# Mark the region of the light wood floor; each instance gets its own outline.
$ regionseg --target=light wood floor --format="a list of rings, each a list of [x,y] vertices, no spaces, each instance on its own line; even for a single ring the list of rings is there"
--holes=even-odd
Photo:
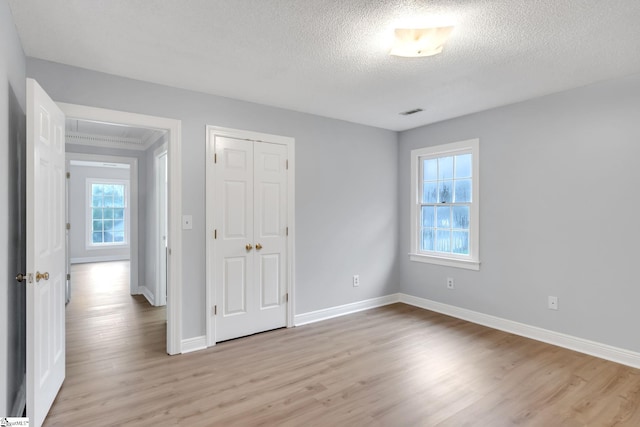
[[[174,356],[166,356],[164,309],[151,307],[142,297],[130,297],[127,291],[127,263],[82,264],[73,269],[75,288],[67,312],[67,378],[46,422],[45,426],[255,426],[511,426],[640,426],[640,371],[616,364],[402,304],[396,304],[297,328],[283,329],[223,343],[209,350]]]

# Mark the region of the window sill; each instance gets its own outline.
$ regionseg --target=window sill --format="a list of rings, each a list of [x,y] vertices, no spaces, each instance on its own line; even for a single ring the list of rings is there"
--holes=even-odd
[[[479,271],[480,267],[480,261],[472,261],[449,258],[439,257],[420,254],[410,253],[408,258],[412,261],[433,264],[451,267],[467,269],[477,271]]]
[[[123,243],[125,244],[113,244],[91,245],[86,245],[85,248],[87,251],[96,250],[117,250],[126,249],[130,248],[128,243]]]

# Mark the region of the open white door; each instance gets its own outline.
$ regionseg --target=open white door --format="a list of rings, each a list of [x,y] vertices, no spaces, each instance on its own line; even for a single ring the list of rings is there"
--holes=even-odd
[[[167,196],[168,190],[168,173],[167,151],[166,146],[160,149],[156,154],[156,183],[155,188],[156,192],[157,210],[157,271],[156,275],[157,279],[156,296],[155,300],[157,306],[162,306],[166,305],[167,297],[167,260],[168,214]]]
[[[41,426],[65,378],[65,205],[65,155],[64,136],[65,116],[34,79],[27,79],[27,131],[26,198],[27,218],[26,222],[27,302],[27,413],[32,427]]]

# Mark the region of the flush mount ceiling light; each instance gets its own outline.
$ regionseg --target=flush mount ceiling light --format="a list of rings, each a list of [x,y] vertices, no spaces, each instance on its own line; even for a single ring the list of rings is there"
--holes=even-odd
[[[445,27],[425,28],[418,29],[400,28],[395,29],[395,38],[393,47],[389,55],[407,57],[423,57],[435,55],[441,53],[444,45],[454,27],[452,26]]]

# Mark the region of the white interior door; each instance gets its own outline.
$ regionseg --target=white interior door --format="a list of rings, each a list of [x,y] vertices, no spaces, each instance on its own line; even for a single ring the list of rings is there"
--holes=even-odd
[[[61,386],[65,376],[65,182],[64,114],[35,81],[27,79],[27,137],[26,194],[27,216],[26,226],[27,272],[27,413],[32,426],[40,427]]]
[[[215,136],[214,151],[217,159],[214,175],[214,223],[218,224],[214,233],[213,258],[212,263],[216,305],[215,340],[221,341],[285,326],[287,321],[286,242],[287,201],[286,146],[277,144]]]
[[[70,212],[69,208],[70,200],[69,186],[70,174],[70,163],[65,157],[65,222],[65,269],[66,273],[65,292],[65,305],[70,302],[71,292],[71,273],[70,250]]]
[[[156,158],[157,171],[156,176],[157,205],[158,245],[157,263],[158,267],[157,276],[156,305],[161,306],[166,305],[167,293],[167,246],[168,226],[167,215],[168,211],[167,198],[168,187],[167,176],[167,152],[163,150]]]
[[[254,205],[253,218],[255,267],[253,271],[254,291],[259,298],[255,310],[260,313],[261,331],[286,326],[286,304],[287,300],[286,273],[287,241],[286,233],[287,219],[287,149],[284,145],[261,142],[254,142]]]

